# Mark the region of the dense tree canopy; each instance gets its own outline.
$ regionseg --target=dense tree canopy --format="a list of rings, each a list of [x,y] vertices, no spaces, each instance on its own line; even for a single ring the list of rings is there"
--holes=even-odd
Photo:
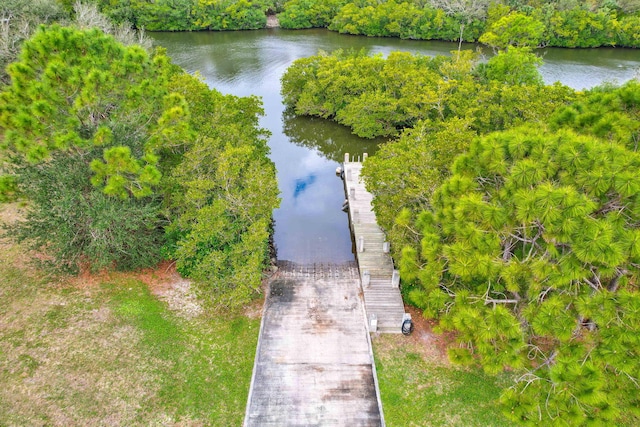
[[[281,19],[285,28],[305,28],[322,26],[341,33],[413,39],[461,41],[478,41],[503,48],[507,45],[538,47],[543,46],[574,47],[620,46],[640,47],[640,24],[639,7],[636,0],[612,0],[581,2],[573,0],[541,1],[434,0],[336,0],[329,2],[322,0],[289,0],[284,5]]]
[[[264,28],[266,24],[266,15],[268,11],[274,12],[280,9],[281,5],[279,1],[269,0],[159,0],[155,1],[145,0],[94,0],[105,14],[117,22],[129,22],[137,28],[153,31],[229,30],[239,30]]]
[[[12,235],[44,253],[56,267],[76,271],[81,267],[129,269],[155,264],[163,254],[176,260],[181,273],[193,278],[216,303],[228,306],[246,303],[259,289],[262,269],[268,264],[271,212],[278,202],[274,168],[268,157],[264,131],[258,128],[258,116],[262,113],[257,99],[223,96],[171,64],[161,50],[150,56],[141,46],[124,46],[98,29],[82,30],[56,25],[42,28],[23,44],[19,59],[7,68],[12,83],[0,93],[0,128],[3,140],[2,158],[10,162],[11,181],[3,180],[3,188],[21,192],[28,202],[27,217],[12,230]]]
[[[57,266],[76,270],[82,262],[91,262],[93,269],[114,265],[119,268],[135,267],[157,262],[162,238],[158,198],[154,195],[160,182],[156,149],[157,135],[170,131],[171,123],[162,124],[160,118],[172,108],[171,102],[165,102],[168,61],[162,54],[151,58],[140,46],[125,47],[98,30],[79,31],[72,28],[54,26],[42,28],[29,40],[24,43],[18,61],[7,67],[12,82],[0,95],[0,124],[6,156],[13,160],[20,188],[32,204],[27,219],[17,230],[18,237],[29,240],[38,248],[46,248]],[[129,222],[118,226],[125,216]]]
[[[490,373],[506,368],[525,369],[515,386],[502,396],[514,420],[536,423],[542,418],[579,425],[594,422],[612,422],[621,417],[637,417],[625,412],[638,409],[640,294],[637,287],[640,255],[635,243],[640,233],[640,181],[635,172],[640,166],[640,155],[617,144],[608,144],[564,130],[553,133],[527,127],[490,135],[474,142],[468,153],[457,159],[451,175],[435,192],[429,209],[421,212],[415,225],[407,224],[419,233],[419,246],[405,246],[400,264],[402,277],[420,283],[410,294],[410,300],[424,308],[426,316],[440,316],[442,329],[457,330],[460,347],[449,350],[452,358],[461,363],[480,363]]]
[[[320,2],[313,0],[289,0],[283,4],[283,12],[278,15],[280,25],[284,28],[293,29],[328,27],[334,17],[343,5],[347,4],[347,0],[328,0]]]
[[[512,46],[538,47],[541,43],[545,28],[542,22],[532,17],[519,12],[514,12],[500,17],[497,21],[492,23],[484,34],[479,39],[480,42],[496,48],[505,49]]]
[[[173,123],[158,122],[164,111],[156,106],[161,104],[169,111],[171,99],[162,101],[167,93],[164,84],[167,59],[161,56],[151,57],[139,46],[125,47],[98,30],[80,31],[65,27],[54,26],[50,28],[44,27],[30,40],[23,45],[19,60],[7,67],[12,83],[1,95],[0,125],[4,128],[4,142],[8,149],[32,163],[40,163],[48,159],[54,150],[73,151],[89,147],[103,147],[103,161],[92,159],[91,166],[98,174],[96,179],[105,181],[105,193],[125,197],[129,194],[140,196],[148,195],[159,182],[154,146],[162,132],[168,132]]]
[[[469,117],[450,119],[437,127],[415,126],[367,160],[363,173],[374,196],[375,209],[394,246],[408,300],[422,308],[427,317],[440,319],[440,329],[456,331],[460,345],[450,350],[451,359],[460,363],[480,363],[489,373],[508,368],[518,373],[516,384],[504,392],[502,399],[508,417],[527,424],[581,425],[596,424],[637,425],[640,415],[638,409],[640,295],[637,283],[640,265],[635,240],[640,234],[640,182],[637,177],[640,159],[637,151],[639,138],[640,84],[634,80],[621,87],[603,86],[580,96],[573,103],[556,103],[555,112],[526,120],[531,124],[496,133],[470,132]],[[454,155],[465,151],[450,168]]]
[[[527,50],[513,48],[499,53],[484,64],[478,64],[477,57],[472,51],[454,52],[451,57],[438,56],[433,58],[393,51],[386,59],[379,55],[370,57],[362,53],[335,52],[331,55],[323,54],[295,61],[282,78],[282,90],[285,104],[298,114],[331,118],[352,128],[354,133],[362,137],[395,136],[403,129],[413,127],[423,120],[439,122],[452,117],[469,117],[472,129],[482,132],[501,129],[548,113],[551,108],[569,97],[571,91],[561,86],[544,86],[537,70],[540,60]]]

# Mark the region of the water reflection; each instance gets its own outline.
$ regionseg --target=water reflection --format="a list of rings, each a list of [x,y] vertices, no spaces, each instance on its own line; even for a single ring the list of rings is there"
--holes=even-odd
[[[302,179],[296,179],[295,182],[295,188],[293,196],[295,200],[296,199],[306,190],[308,186],[312,185],[316,180],[316,175],[312,174]]]
[[[316,262],[323,261],[340,262],[352,259],[351,240],[349,233],[347,215],[341,211],[344,194],[341,180],[335,176],[335,169],[338,164],[326,158],[317,151],[289,144],[286,156],[273,158],[278,166],[278,178],[282,199],[280,208],[274,212],[276,227],[275,238],[279,258],[300,262]]]
[[[348,128],[326,120],[294,116],[285,112],[280,93],[280,77],[295,59],[316,54],[320,50],[331,52],[337,49],[363,49],[367,52],[387,54],[396,49],[430,56],[447,55],[458,47],[456,43],[347,36],[319,29],[295,31],[270,29],[258,31],[216,32],[149,33],[156,43],[166,48],[174,63],[191,73],[200,72],[207,84],[221,92],[241,96],[257,95],[262,98],[265,114],[259,123],[273,133],[270,139],[271,158],[276,163],[282,206],[273,213],[276,225],[274,238],[280,258],[299,262],[344,261],[354,259],[346,214],[341,211],[344,194],[342,183],[334,174],[346,151],[357,156],[365,152],[373,154],[384,140],[365,140],[351,134]],[[615,80],[622,82],[633,78],[640,63],[637,50],[621,49],[576,50],[547,48],[541,73],[548,84],[557,80],[578,89],[595,86],[603,81]],[[463,49],[476,49],[477,45],[465,44]]]
[[[363,153],[375,154],[378,149],[379,144],[386,142],[386,139],[381,138],[366,140],[354,136],[348,127],[319,118],[296,116],[291,110],[286,110],[283,114],[283,130],[289,141],[299,146],[314,150],[328,159],[338,163],[343,162],[345,152],[361,157]]]

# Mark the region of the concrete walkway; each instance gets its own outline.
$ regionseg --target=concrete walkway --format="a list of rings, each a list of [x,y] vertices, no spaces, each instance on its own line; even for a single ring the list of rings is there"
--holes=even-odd
[[[355,263],[340,265],[300,265],[280,261],[280,269],[271,282],[265,305],[244,426],[248,427],[287,426],[384,426],[370,341],[366,325],[358,271]]]

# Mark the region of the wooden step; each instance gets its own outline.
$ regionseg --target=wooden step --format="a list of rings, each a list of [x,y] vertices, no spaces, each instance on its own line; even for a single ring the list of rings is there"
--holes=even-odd
[[[394,271],[393,261],[388,253],[384,253],[384,244],[388,238],[378,225],[371,204],[373,198],[360,179],[361,163],[353,162],[344,162],[345,177],[351,176],[351,180],[345,179],[345,195],[349,199],[350,227],[357,247],[362,238],[364,251],[355,253],[361,279],[365,271],[369,274],[368,286],[363,285],[363,292],[366,312],[368,319],[374,313],[377,318],[378,332],[401,333],[401,324],[404,313],[404,307],[399,288],[391,285]]]

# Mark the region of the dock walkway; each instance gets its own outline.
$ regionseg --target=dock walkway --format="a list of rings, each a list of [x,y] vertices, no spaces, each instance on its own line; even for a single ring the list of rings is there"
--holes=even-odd
[[[357,267],[353,262],[345,264],[318,264],[302,265],[280,260],[279,269],[271,283],[265,302],[260,335],[244,424],[245,427],[341,426],[348,427],[384,427],[384,419],[380,402],[371,343],[365,323],[365,317]]]
[[[404,312],[404,306],[399,287],[399,273],[394,268],[385,234],[377,224],[376,217],[372,209],[372,196],[366,189],[364,183],[359,176],[363,165],[360,159],[351,159],[347,152],[344,159],[343,178],[349,209],[349,221],[356,248],[356,258],[359,269],[363,291],[369,329],[372,332],[401,333]],[[364,154],[363,161],[368,155]]]

